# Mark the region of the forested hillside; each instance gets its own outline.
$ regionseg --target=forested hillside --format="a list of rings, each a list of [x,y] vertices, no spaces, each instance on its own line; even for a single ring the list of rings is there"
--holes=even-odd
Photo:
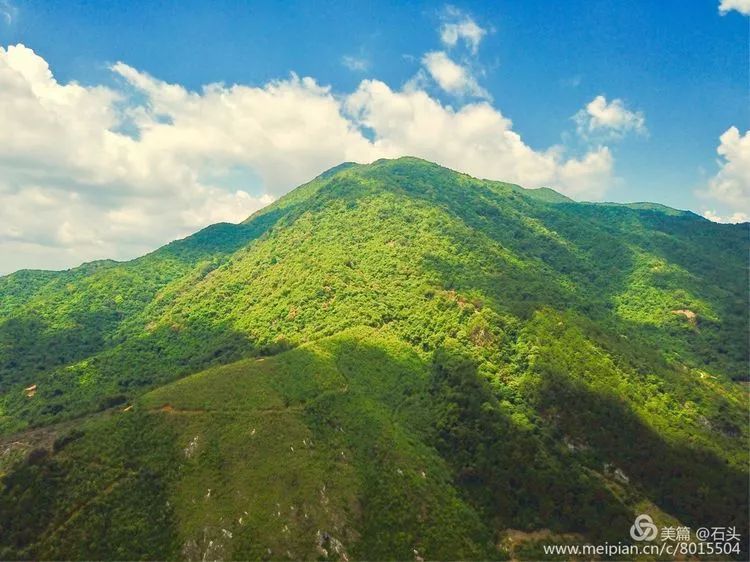
[[[577,203],[552,191],[476,179],[412,157],[363,165],[345,164],[325,173],[238,225],[216,225],[129,263],[97,262],[64,272],[22,271],[0,279],[0,558],[223,559],[440,559],[539,558],[538,542],[627,541],[634,514],[646,512],[664,524],[748,526],[748,225],[721,225],[663,206]]]

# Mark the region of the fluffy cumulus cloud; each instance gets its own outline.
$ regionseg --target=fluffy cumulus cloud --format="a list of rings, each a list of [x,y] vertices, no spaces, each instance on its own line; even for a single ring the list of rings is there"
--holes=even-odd
[[[435,81],[441,89],[453,95],[462,96],[468,96],[489,99],[490,97],[487,91],[480,87],[477,81],[468,68],[453,61],[445,52],[439,51],[426,53],[421,61],[429,74]]]
[[[714,222],[734,224],[739,223],[750,221],[750,215],[742,212],[738,212],[726,215],[719,214],[714,210],[707,210],[702,213],[704,217]]]
[[[623,101],[619,99],[614,99],[609,103],[604,95],[598,95],[574,116],[580,134],[585,137],[596,136],[605,136],[619,138],[630,132],[638,134],[646,134],[645,117],[641,111],[632,111],[627,109]]]
[[[240,220],[320,172],[343,161],[369,162],[378,158],[416,155],[478,176],[515,182],[531,187],[547,185],[581,198],[601,198],[612,176],[612,153],[604,146],[574,157],[560,146],[537,151],[524,142],[507,117],[485,100],[454,107],[444,104],[416,86],[395,90],[378,80],[364,80],[353,93],[336,94],[312,79],[293,76],[257,87],[211,84],[196,92],[163,81],[121,62],[111,66],[115,85],[108,86],[58,82],[44,59],[24,45],[0,48],[0,195],[0,273],[24,267],[68,267],[93,258],[131,258],[214,222]]]
[[[491,99],[489,93],[480,86],[475,75],[476,71],[481,69],[477,56],[480,43],[488,31],[481,27],[469,16],[453,6],[446,6],[442,15],[444,21],[439,30],[440,39],[446,50],[428,52],[421,59],[423,67],[411,82],[410,86],[419,88],[427,86],[431,80],[444,92],[460,99],[470,98]],[[460,50],[455,47],[466,47]]]
[[[742,222],[748,219],[748,214],[750,210],[750,131],[741,134],[737,127],[731,127],[720,136],[717,151],[719,155],[719,171],[708,183],[707,187],[700,195],[727,208],[730,212],[721,216],[711,209],[704,214],[707,218],[721,222]]]
[[[579,159],[573,158],[566,159],[560,146],[543,151],[536,151],[523,142],[519,134],[513,131],[511,122],[487,102],[469,104],[457,109],[443,105],[422,90],[395,91],[381,81],[365,79],[354,93],[346,98],[346,108],[354,120],[375,132],[372,148],[375,154],[386,157],[413,154],[480,177],[502,179],[532,187],[551,185],[573,196],[598,198],[602,195],[608,184],[612,170],[612,156],[606,147],[598,148]]]
[[[487,32],[484,28],[480,27],[472,18],[454,7],[447,7],[445,16],[447,21],[443,23],[440,29],[440,37],[442,42],[446,47],[451,48],[457,46],[459,42],[462,42],[468,47],[472,53],[476,54],[480,43]]]
[[[54,78],[46,62],[29,49],[20,45],[0,50],[0,176],[0,194],[4,203],[0,211],[0,251],[3,272],[22,266],[59,267],[98,257],[129,257],[153,248],[158,244],[219,220],[240,220],[272,199],[266,191],[253,196],[242,189],[227,189],[202,177],[235,161],[226,158],[227,145],[217,150],[203,150],[200,144],[211,141],[189,135],[211,134],[211,130],[195,130],[189,113],[196,103],[180,87],[169,87],[153,81],[154,90],[148,93],[148,107],[127,106],[127,93],[100,86],[84,87],[74,83],[60,84]],[[177,139],[164,132],[153,111],[159,111],[172,102],[171,119],[185,120]],[[305,98],[307,87],[295,81],[288,86]],[[137,138],[121,131],[131,120],[137,128]]]
[[[750,15],[750,0],[720,0],[719,5],[719,10],[720,14],[724,15],[731,11],[736,11],[744,15]]]

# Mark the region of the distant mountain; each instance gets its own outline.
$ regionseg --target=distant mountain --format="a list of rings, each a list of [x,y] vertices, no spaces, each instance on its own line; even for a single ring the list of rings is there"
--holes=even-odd
[[[547,188],[528,190],[508,183],[479,180],[412,157],[363,165],[341,164],[237,225],[218,224],[131,262],[94,262],[65,272],[19,271],[0,280],[0,559],[438,559],[541,558],[541,542],[627,542],[635,514],[649,513],[659,524],[747,528],[748,225],[718,225],[690,213],[646,203],[628,205],[577,203]]]

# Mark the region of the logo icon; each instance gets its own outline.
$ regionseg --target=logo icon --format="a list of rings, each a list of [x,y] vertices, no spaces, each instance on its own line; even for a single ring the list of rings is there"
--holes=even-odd
[[[630,529],[630,534],[633,539],[637,541],[652,541],[656,538],[658,531],[657,527],[650,516],[646,514],[639,514]]]

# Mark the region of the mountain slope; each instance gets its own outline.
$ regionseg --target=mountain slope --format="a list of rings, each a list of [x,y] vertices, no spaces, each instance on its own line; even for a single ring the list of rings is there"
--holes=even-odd
[[[411,157],[366,165],[346,164],[325,173],[238,225],[219,225],[132,262],[91,264],[64,273],[22,272],[0,279],[0,427],[9,437],[0,464],[7,472],[0,502],[0,521],[19,522],[2,530],[2,557],[279,558],[316,558],[325,549],[330,557],[451,559],[538,555],[532,540],[520,545],[510,529],[551,531],[554,540],[625,540],[634,513],[649,512],[659,521],[747,526],[747,395],[740,381],[747,375],[747,225],[716,225],[692,214],[652,205],[579,204],[553,192],[475,179]],[[117,491],[126,483],[137,491],[126,497]],[[52,447],[17,462],[34,447]]]

